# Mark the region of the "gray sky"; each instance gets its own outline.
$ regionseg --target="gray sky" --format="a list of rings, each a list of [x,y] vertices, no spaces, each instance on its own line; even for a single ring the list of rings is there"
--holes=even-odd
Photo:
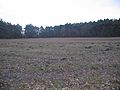
[[[27,25],[25,24],[30,24],[30,23],[37,26],[51,26],[63,24],[68,23],[76,23],[83,22],[92,21],[100,19],[108,18],[113,19],[115,18],[116,19],[120,18],[120,0],[0,0],[0,18],[8,22],[11,22],[12,24],[16,24],[18,23],[23,26]]]

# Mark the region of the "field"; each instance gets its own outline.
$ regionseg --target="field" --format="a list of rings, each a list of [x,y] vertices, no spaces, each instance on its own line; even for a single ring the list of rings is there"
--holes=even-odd
[[[0,90],[120,90],[120,38],[42,38],[38,39],[4,39],[0,40]]]

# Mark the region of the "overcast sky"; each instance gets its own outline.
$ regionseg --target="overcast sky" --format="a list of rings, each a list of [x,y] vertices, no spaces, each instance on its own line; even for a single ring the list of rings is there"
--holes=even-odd
[[[1,18],[5,21],[13,23],[11,24],[16,24],[18,23],[23,26],[27,25],[25,24],[30,24],[30,23],[37,26],[51,26],[68,23],[75,23],[92,21],[100,19],[108,18],[113,19],[111,18],[116,19],[120,18],[120,0],[0,0],[0,18]]]

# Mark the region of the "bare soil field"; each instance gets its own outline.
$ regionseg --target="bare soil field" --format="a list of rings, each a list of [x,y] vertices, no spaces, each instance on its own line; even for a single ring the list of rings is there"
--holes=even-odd
[[[4,39],[0,40],[0,90],[120,90],[120,38],[42,38],[38,39]]]

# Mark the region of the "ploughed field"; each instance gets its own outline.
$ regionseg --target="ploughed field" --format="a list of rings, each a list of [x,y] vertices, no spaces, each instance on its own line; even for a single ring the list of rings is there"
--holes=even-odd
[[[120,90],[120,38],[42,38],[38,39],[4,39],[0,40],[0,90]]]

